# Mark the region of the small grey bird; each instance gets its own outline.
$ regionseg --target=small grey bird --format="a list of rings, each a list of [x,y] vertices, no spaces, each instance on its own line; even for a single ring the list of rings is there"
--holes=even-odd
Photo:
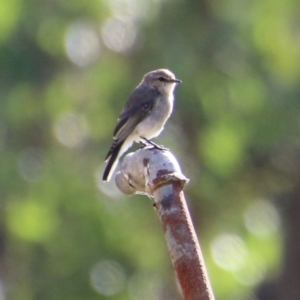
[[[181,80],[177,79],[173,73],[166,69],[159,69],[146,74],[140,84],[134,90],[127,101],[123,110],[118,118],[118,122],[113,133],[113,137],[114,141],[105,159],[107,163],[103,176],[103,181],[109,181],[118,162],[120,156],[135,142],[142,142],[145,144],[152,144],[149,140],[159,135],[163,129],[165,124],[171,113],[173,108],[173,102],[174,98],[173,93],[176,83],[181,83]]]

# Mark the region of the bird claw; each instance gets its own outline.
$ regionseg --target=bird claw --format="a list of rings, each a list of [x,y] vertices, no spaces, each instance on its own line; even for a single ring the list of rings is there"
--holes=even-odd
[[[141,138],[141,143],[145,146],[143,147],[148,146],[150,145],[159,150],[163,151],[167,151],[170,150],[162,145],[158,145],[150,140],[146,139],[148,138],[142,137]]]

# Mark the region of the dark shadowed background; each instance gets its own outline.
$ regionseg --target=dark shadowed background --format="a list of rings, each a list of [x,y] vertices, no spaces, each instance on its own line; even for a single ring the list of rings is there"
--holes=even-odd
[[[112,141],[112,133],[118,116],[128,96],[146,72],[159,68],[169,68],[184,83],[176,88],[175,110],[163,133],[156,141],[171,149],[178,159],[184,174],[192,180],[186,189],[187,200],[203,251],[213,289],[218,300],[300,300],[300,190],[299,186],[300,154],[300,2],[295,0],[216,1],[178,0],[0,0],[0,300],[92,300],[101,299],[124,300],[150,300],[181,299],[159,220],[150,200],[141,196],[124,197],[116,189],[113,183],[102,183],[103,160]]]

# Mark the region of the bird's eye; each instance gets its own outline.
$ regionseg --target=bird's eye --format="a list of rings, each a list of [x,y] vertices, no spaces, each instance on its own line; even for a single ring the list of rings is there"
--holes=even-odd
[[[165,81],[165,78],[163,77],[159,77],[158,80],[161,81]]]

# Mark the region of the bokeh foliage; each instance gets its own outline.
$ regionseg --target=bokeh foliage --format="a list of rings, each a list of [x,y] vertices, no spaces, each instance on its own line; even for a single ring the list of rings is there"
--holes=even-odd
[[[299,2],[294,0],[226,1],[110,0],[70,1],[0,0],[0,202],[0,299],[24,300],[43,299],[180,299],[159,221],[146,196],[123,197],[112,184],[102,184],[103,159],[110,145],[115,121],[131,91],[146,72],[163,67],[171,69],[183,82],[176,90],[175,112],[158,141],[175,152],[184,172],[191,180],[186,193],[217,299],[252,299],[257,285],[281,273],[284,226],[281,215],[273,201],[278,193],[297,186],[300,163],[299,156],[300,107],[299,94],[300,57]]]

